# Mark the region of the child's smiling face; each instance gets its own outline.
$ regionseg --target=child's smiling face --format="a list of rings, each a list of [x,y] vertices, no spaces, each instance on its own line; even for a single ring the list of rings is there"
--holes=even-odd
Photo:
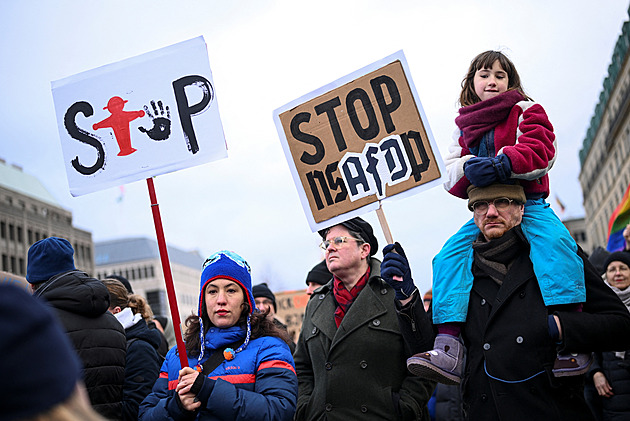
[[[507,73],[501,66],[498,60],[495,60],[491,68],[486,68],[477,70],[474,77],[474,88],[477,95],[482,101],[488,99],[492,98],[502,93],[507,91],[509,82]]]

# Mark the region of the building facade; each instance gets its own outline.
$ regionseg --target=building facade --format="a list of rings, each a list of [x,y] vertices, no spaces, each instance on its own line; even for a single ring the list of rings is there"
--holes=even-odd
[[[562,221],[572,237],[581,248],[589,253],[596,248],[596,245],[592,244],[590,237],[587,234],[586,220],[583,218],[575,218],[573,219],[566,219]]]
[[[583,193],[586,225],[586,233],[592,248],[584,251],[590,252],[598,246],[606,247],[608,236],[608,223],[613,212],[620,202],[630,183],[630,66],[628,53],[630,45],[630,22],[623,23],[622,32],[617,41],[602,91],[579,155],[581,167],[579,178]]]
[[[23,172],[19,166],[8,164],[0,158],[0,270],[22,277],[26,276],[27,255],[29,247],[34,243],[44,238],[55,236],[67,239],[73,246],[75,250],[74,260],[77,268],[90,274],[94,273],[94,262],[92,236],[90,232],[76,228],[72,224],[72,212],[62,208],[36,177]]]
[[[123,276],[128,279],[135,293],[146,297],[154,313],[171,319],[165,281],[158,246],[155,240],[147,238],[127,238],[123,239],[95,243],[95,254],[96,276],[99,280],[113,274]],[[172,246],[167,246],[168,254],[180,318],[182,323],[189,314],[196,314],[198,303],[201,271],[204,258],[197,252],[187,252]]]

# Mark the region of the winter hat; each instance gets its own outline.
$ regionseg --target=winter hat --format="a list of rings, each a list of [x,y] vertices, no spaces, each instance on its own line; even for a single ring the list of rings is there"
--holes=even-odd
[[[274,307],[274,312],[277,312],[277,309],[275,296],[272,292],[268,287],[266,283],[263,283],[253,286],[253,298],[257,298],[261,297],[268,298],[272,301],[273,309]]]
[[[325,259],[315,265],[308,273],[306,279],[306,285],[309,285],[310,281],[320,285],[325,285],[333,277],[332,273],[328,270]]]
[[[338,224],[343,226],[349,230],[356,232],[360,234],[363,240],[370,244],[371,248],[370,252],[370,256],[373,256],[378,250],[378,243],[377,239],[374,235],[371,225],[360,217],[356,217]],[[333,227],[328,227],[319,231],[318,232],[324,241],[328,231]]]
[[[473,210],[472,205],[478,201],[491,201],[495,199],[503,197],[514,200],[520,203],[526,203],[526,197],[522,186],[515,184],[500,184],[496,183],[485,187],[477,187],[473,185],[469,186],[467,191],[468,195],[468,207],[471,211]]]
[[[203,269],[201,277],[200,294],[198,312],[200,327],[200,333],[201,348],[198,363],[202,362],[205,351],[205,346],[204,329],[202,317],[202,311],[204,304],[204,292],[206,285],[215,279],[222,278],[228,279],[237,283],[246,293],[247,299],[249,304],[250,310],[247,316],[246,337],[244,343],[235,351],[230,348],[226,349],[227,354],[226,358],[228,361],[234,358],[234,354],[238,353],[247,347],[251,333],[250,315],[256,310],[255,302],[252,291],[251,278],[251,270],[249,264],[239,255],[230,251],[224,250],[215,253],[206,259],[203,265]]]
[[[0,369],[5,379],[0,385],[0,396],[4,396],[0,404],[0,420],[11,420],[29,418],[48,410],[69,398],[81,376],[81,368],[78,358],[65,333],[47,306],[42,302],[15,285],[2,283],[0,287],[0,340]],[[35,356],[25,360],[26,355]]]
[[[45,282],[55,275],[75,269],[73,257],[74,251],[73,247],[66,239],[55,237],[49,237],[36,242],[28,249],[27,268],[26,280],[31,284]]]
[[[618,261],[623,263],[630,267],[630,253],[628,252],[622,251],[618,251],[610,254],[607,258],[605,262],[603,267],[604,273],[606,272],[609,265],[611,263],[615,261]]]
[[[215,253],[206,259],[203,265],[203,271],[201,277],[200,294],[198,316],[202,316],[202,310],[204,291],[207,284],[213,280],[219,278],[229,279],[239,284],[246,293],[248,302],[250,307],[250,313],[256,309],[255,302],[252,291],[251,278],[251,270],[249,264],[239,255],[230,251],[224,250]]]

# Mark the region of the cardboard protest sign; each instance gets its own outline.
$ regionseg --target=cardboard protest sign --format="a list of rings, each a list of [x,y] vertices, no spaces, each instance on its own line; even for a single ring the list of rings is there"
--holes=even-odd
[[[400,51],[338,80],[275,110],[274,118],[310,227],[314,231],[377,208],[378,202],[395,195],[409,195],[443,183],[445,173],[443,164],[410,76],[404,54]]]
[[[227,151],[206,46],[202,36],[187,41],[52,82],[52,90],[63,154],[71,195],[76,196],[201,164],[226,157]]]

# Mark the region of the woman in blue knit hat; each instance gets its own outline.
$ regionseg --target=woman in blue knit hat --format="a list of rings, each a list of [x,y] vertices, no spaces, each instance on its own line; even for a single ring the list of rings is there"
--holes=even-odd
[[[252,289],[250,267],[244,259],[233,252],[221,251],[210,256],[204,264],[201,279],[199,303],[197,315],[191,315],[185,320],[186,330],[184,337],[189,366],[182,369],[176,347],[172,348],[167,355],[152,391],[142,403],[139,412],[139,420],[291,420],[295,412],[298,386],[293,359],[287,344],[290,340],[287,333],[279,329],[260,312],[256,310]]]

